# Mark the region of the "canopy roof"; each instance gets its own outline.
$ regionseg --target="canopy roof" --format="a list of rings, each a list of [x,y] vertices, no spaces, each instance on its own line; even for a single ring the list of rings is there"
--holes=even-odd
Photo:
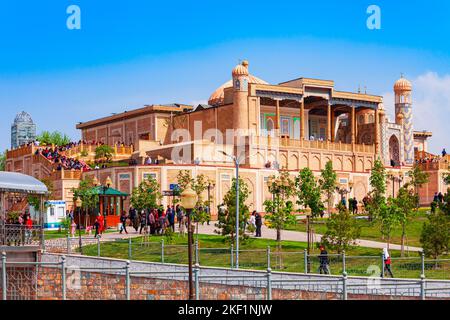
[[[107,188],[105,191],[102,186],[96,186],[98,187],[94,187],[94,189],[95,193],[99,195],[110,196],[114,196],[125,197],[129,195],[112,188]]]
[[[17,193],[38,194],[47,194],[48,190],[45,184],[38,180],[33,177],[19,173],[11,172],[0,172],[0,192],[13,192]]]

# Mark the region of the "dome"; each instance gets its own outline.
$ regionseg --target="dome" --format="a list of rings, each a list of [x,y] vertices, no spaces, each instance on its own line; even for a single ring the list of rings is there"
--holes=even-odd
[[[412,86],[411,82],[406,79],[402,76],[400,79],[395,82],[394,87],[394,91],[397,92],[411,91],[412,90]]]
[[[233,69],[232,74],[233,77],[238,76],[247,76],[249,75],[248,68],[248,62],[249,61],[245,60],[240,64],[239,64]]]
[[[23,123],[28,123],[33,124],[33,121],[30,115],[27,113],[23,111],[19,113],[15,116],[14,124]]]
[[[214,106],[222,104],[224,100],[224,90],[233,86],[233,84],[232,80],[230,80],[218,88],[210,97],[208,101],[208,104]],[[258,84],[268,84],[267,82],[252,75],[249,75],[249,83]]]

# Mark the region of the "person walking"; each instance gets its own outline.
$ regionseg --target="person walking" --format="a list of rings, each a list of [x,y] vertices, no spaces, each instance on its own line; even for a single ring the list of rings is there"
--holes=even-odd
[[[176,214],[178,225],[178,229],[181,230],[183,222],[183,212],[180,206],[180,205],[177,204],[176,209]]]
[[[320,248],[319,263],[319,273],[322,274],[330,274],[329,262],[328,253],[324,246],[322,245],[318,248]]]
[[[353,215],[358,214],[358,202],[355,196],[352,200],[352,213],[355,214]]]
[[[255,214],[256,235],[254,236],[259,237],[263,236],[261,235],[262,219],[261,215],[257,212]]]
[[[253,211],[249,219],[249,225],[253,226],[251,227],[255,229],[256,229],[256,221],[255,219],[256,211]]]
[[[156,226],[155,213],[154,215],[155,211],[154,209],[150,211],[149,218],[150,230],[150,234],[155,234]]]
[[[147,220],[146,211],[144,210],[141,211],[140,220],[140,227],[139,234],[142,234],[142,230],[144,229],[144,234],[148,233],[147,232]]]
[[[392,278],[394,278],[394,276],[391,270],[391,259],[387,248],[383,248],[383,255],[384,267],[384,271],[385,275],[387,271],[391,277]]]
[[[166,213],[169,226],[172,230],[174,233],[175,231],[175,213],[173,207],[170,206],[170,204],[167,208]]]
[[[120,217],[120,221],[122,224],[119,232],[121,235],[124,230],[127,235],[128,233],[126,227],[127,218],[127,214],[123,211]]]
[[[99,235],[100,225],[98,217],[97,216],[94,223],[95,233],[94,237],[97,238]]]

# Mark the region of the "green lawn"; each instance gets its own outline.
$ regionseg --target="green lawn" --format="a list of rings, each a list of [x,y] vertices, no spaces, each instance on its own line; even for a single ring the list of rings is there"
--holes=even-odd
[[[62,238],[66,238],[68,234],[67,231],[62,230],[60,233],[58,230],[45,230],[44,233],[45,240],[55,239]],[[107,230],[103,232],[105,233],[116,232],[115,228],[110,230]],[[83,237],[84,236],[87,235],[87,234],[83,229],[81,233]],[[94,236],[95,232],[96,231],[92,231],[91,234],[92,238]],[[78,236],[78,229],[76,232],[76,236]]]
[[[265,270],[267,266],[267,247],[270,246],[271,253],[270,260],[272,270],[291,272],[304,272],[304,250],[306,246],[305,242],[282,241],[282,255],[278,254],[276,241],[272,240],[251,238],[240,245],[240,267],[244,268]],[[145,244],[142,238],[132,238],[131,255],[131,260],[162,262],[161,240],[164,239],[164,262],[171,263],[187,264],[187,237],[179,237],[175,235],[172,241],[160,236],[151,236]],[[223,241],[223,237],[214,235],[199,235],[199,263],[206,266],[231,267],[231,249],[229,244]],[[368,266],[381,266],[381,250],[372,248],[354,247],[346,252],[346,270],[349,275],[367,276]],[[410,258],[399,258],[400,251],[390,251],[393,258],[392,269],[396,277],[405,277],[420,278],[421,260],[417,253],[411,253]],[[128,241],[120,241],[101,244],[101,256],[125,259],[129,259]],[[438,265],[439,269],[434,270],[434,265],[428,267],[427,278],[444,278],[449,276],[450,266],[450,261]],[[342,256],[334,255],[334,252],[330,252],[330,267],[332,274],[341,274],[343,270]],[[311,272],[317,272],[319,265],[317,256],[320,252],[316,249],[312,252],[311,263]],[[96,245],[90,245],[83,248],[84,254],[94,256],[98,254]]]
[[[406,244],[412,246],[420,247],[421,245],[419,240],[423,224],[427,219],[426,215],[426,211],[429,211],[429,208],[421,208],[415,216],[410,219],[410,221],[407,225],[406,232],[407,238]],[[381,235],[379,222],[370,222],[364,219],[358,219],[358,224],[361,228],[361,233],[360,238],[370,240],[385,242],[386,240]],[[322,234],[326,232],[326,219],[317,218],[312,225],[315,233]],[[301,231],[306,232],[306,220],[299,220],[296,225],[290,226],[285,229],[290,230]],[[391,243],[396,244],[401,244],[401,228],[399,227],[393,231],[391,238]]]

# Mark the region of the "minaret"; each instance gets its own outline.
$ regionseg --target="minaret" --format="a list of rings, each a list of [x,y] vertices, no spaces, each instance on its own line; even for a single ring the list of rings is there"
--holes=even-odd
[[[241,130],[242,134],[246,135],[249,127],[248,122],[248,88],[249,78],[248,65],[248,61],[244,60],[243,62],[235,67],[232,72],[233,84],[234,91],[233,94],[233,128],[236,130]]]
[[[411,82],[406,79],[402,75],[400,79],[396,81],[394,85],[395,99],[395,118],[396,124],[401,125],[403,130],[403,139],[404,161],[406,165],[412,165],[414,161],[414,142],[413,137],[412,114],[412,101],[411,97],[412,87]]]

